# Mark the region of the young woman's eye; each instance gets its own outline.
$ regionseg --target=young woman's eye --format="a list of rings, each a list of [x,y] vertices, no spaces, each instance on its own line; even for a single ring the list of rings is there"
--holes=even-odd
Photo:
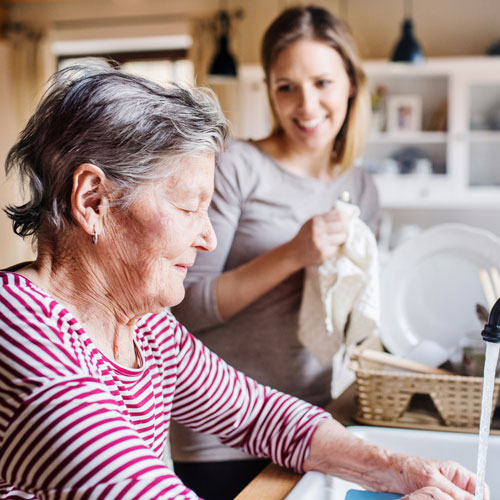
[[[277,91],[281,93],[286,93],[291,91],[292,90],[292,86],[289,84],[284,84],[277,87]]]
[[[333,83],[333,81],[328,79],[321,79],[316,82],[316,85],[320,88],[322,88],[327,87]]]

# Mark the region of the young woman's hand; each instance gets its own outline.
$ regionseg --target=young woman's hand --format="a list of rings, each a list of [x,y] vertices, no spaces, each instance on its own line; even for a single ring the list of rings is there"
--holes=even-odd
[[[317,215],[305,222],[293,239],[253,259],[238,267],[222,273],[217,279],[216,290],[217,304],[221,318],[228,319],[262,296],[292,274],[308,266],[322,264],[325,260],[335,257],[340,247],[347,240],[348,223],[344,214],[335,209],[324,214]]]
[[[299,268],[315,265],[319,265],[329,259],[335,257],[340,247],[347,240],[348,223],[344,214],[338,210],[334,209],[326,213],[314,216],[306,222],[303,225],[297,234],[290,242],[290,248],[299,264]]]

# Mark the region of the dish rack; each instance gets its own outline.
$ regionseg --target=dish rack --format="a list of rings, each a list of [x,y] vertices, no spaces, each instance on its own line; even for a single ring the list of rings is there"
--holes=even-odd
[[[477,432],[480,423],[483,378],[455,375],[428,374],[414,373],[386,368],[379,363],[363,359],[363,349],[383,350],[379,337],[370,337],[351,351],[350,366],[356,377],[356,385],[357,413],[354,418],[359,422],[370,425],[468,432]],[[499,395],[500,385],[500,378],[497,378],[494,387],[494,408]],[[500,434],[500,430],[495,430],[493,425],[491,434]]]

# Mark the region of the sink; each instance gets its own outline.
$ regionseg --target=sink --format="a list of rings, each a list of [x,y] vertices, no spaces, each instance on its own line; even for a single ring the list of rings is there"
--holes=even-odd
[[[362,438],[384,446],[395,451],[414,454],[422,457],[440,459],[449,459],[457,461],[469,469],[475,471],[476,466],[478,442],[478,434],[473,434],[396,428],[363,426],[352,426],[347,428],[356,435]],[[359,485],[317,472],[312,471],[305,474],[286,498],[286,500],[344,500],[348,489],[362,489]],[[491,500],[500,500],[500,476],[498,472],[500,464],[500,436],[495,435],[489,437],[486,479],[491,491]]]

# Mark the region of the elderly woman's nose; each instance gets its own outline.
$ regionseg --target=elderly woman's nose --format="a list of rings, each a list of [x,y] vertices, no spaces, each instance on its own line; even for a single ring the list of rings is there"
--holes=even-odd
[[[204,226],[200,234],[200,243],[197,245],[205,251],[209,251],[214,250],[217,244],[217,240],[215,232],[211,223],[207,215],[207,217]]]

